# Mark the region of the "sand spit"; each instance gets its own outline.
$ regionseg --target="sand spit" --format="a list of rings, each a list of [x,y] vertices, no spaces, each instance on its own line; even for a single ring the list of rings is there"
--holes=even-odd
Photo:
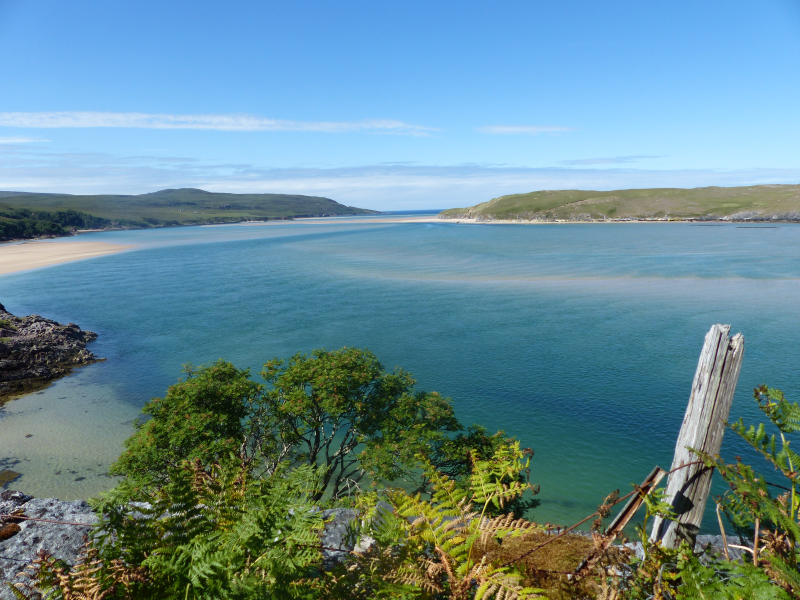
[[[100,242],[67,242],[31,241],[32,242],[13,243],[0,245],[0,275],[62,263],[97,257],[122,251],[135,247],[131,245],[123,245]]]

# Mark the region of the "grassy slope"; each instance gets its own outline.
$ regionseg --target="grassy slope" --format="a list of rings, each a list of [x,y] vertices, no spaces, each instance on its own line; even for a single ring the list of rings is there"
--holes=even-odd
[[[686,219],[731,217],[735,219],[751,219],[776,218],[782,220],[800,220],[800,185],[761,185],[742,187],[712,187],[688,189],[662,188],[602,192],[577,190],[543,191],[503,196],[465,209],[450,209],[439,214],[444,218],[459,218],[472,217],[482,219],[512,220],[521,218],[527,220],[593,220],[616,219]]]
[[[374,211],[345,206],[327,198],[309,196],[274,194],[237,194],[215,193],[189,188],[174,190],[167,190],[134,196],[110,195],[98,195],[88,196],[47,194],[3,196],[1,202],[8,206],[38,211],[51,211],[74,210],[118,222],[131,222],[140,226],[171,224],[191,224],[226,221],[328,215],[368,214]]]

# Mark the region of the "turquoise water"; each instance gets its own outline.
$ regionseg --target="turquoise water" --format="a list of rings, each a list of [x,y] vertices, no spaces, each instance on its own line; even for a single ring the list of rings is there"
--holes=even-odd
[[[750,395],[754,386],[766,382],[800,398],[800,226],[762,228],[684,224],[466,225],[447,223],[382,223],[379,219],[337,220],[333,224],[313,221],[256,226],[239,225],[89,234],[79,239],[139,245],[134,251],[0,277],[0,301],[15,314],[37,313],[98,332],[92,351],[109,360],[80,370],[42,392],[11,402],[0,413],[0,463],[23,474],[13,485],[34,494],[72,498],[89,496],[114,483],[102,473],[116,456],[140,407],[180,376],[182,363],[199,364],[222,357],[257,371],[265,360],[319,347],[370,347],[389,369],[398,364],[415,375],[419,387],[452,396],[459,419],[512,433],[535,450],[531,478],[542,487],[536,519],[569,524],[589,514],[609,491],[642,481],[655,464],[669,466],[703,338],[712,323],[729,323],[746,337],[745,357],[732,416],[757,419]],[[722,451],[729,457],[745,452],[729,434]]]

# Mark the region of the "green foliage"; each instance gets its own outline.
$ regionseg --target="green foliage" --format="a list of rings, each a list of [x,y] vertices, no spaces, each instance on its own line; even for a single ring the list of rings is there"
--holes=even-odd
[[[332,498],[338,498],[355,490],[367,473],[375,481],[413,479],[416,454],[460,428],[449,400],[436,393],[413,392],[414,379],[400,368],[389,374],[370,351],[352,348],[343,348],[337,351],[315,350],[312,355],[298,354],[287,361],[276,359],[267,363],[261,376],[273,386],[265,395],[265,404],[281,439],[281,446],[294,448],[289,458],[294,462],[320,466],[324,469],[319,498],[327,488]]]
[[[512,475],[528,469],[529,457],[515,444],[500,447],[488,460],[475,461],[467,491],[419,457],[434,488],[431,501],[398,489],[385,492],[392,507],[380,502],[377,492],[358,497],[363,526],[354,535],[369,534],[377,541],[374,547],[329,572],[321,571],[320,537],[323,513],[312,503],[324,469],[280,465],[269,475],[254,479],[250,469],[232,456],[227,462],[206,467],[198,460],[168,467],[168,476],[160,487],[143,487],[128,479],[92,503],[102,518],[92,533],[86,556],[72,569],[44,555],[32,566],[32,581],[15,592],[20,599],[33,600],[40,593],[53,600],[177,600],[191,598],[246,600],[258,598],[325,600],[352,599],[489,600],[539,598],[538,590],[522,587],[520,575],[514,568],[490,563],[478,547],[532,531],[536,525],[509,515],[489,518],[489,506],[503,508],[527,488]]]
[[[220,360],[213,364],[195,369],[189,365],[186,369],[186,379],[170,387],[164,398],[155,398],[145,405],[143,412],[151,417],[148,421],[135,423],[135,432],[125,443],[126,449],[111,469],[112,473],[126,476],[140,484],[164,484],[183,460],[198,460],[206,467],[241,454],[246,441],[244,420],[260,398],[261,386],[251,381],[247,370],[241,370],[224,361]]]
[[[706,566],[702,563],[685,541],[674,551],[658,545],[653,546],[646,559],[636,565],[636,575],[630,583],[625,597],[631,600],[657,598],[681,600],[789,600],[793,597],[774,583],[764,569],[745,563],[718,560]]]
[[[417,468],[417,454],[429,454],[431,463],[463,486],[468,486],[473,461],[486,459],[514,442],[501,432],[490,436],[485,429],[475,425],[464,433],[449,400],[434,392],[415,392],[413,378],[401,369],[388,373],[373,354],[365,349],[343,348],[337,351],[315,350],[312,355],[298,354],[286,361],[276,359],[265,364],[262,375],[268,385],[254,383],[247,372],[221,360],[208,366],[187,369],[187,378],[169,388],[164,398],[155,398],[142,409],[151,419],[135,423],[136,431],[125,443],[127,447],[110,472],[127,476],[141,485],[159,485],[166,480],[168,469],[187,459],[210,465],[236,455],[255,476],[271,473],[282,461],[322,468],[322,479],[315,498],[341,499],[359,489],[366,479],[376,485],[382,481],[401,481],[422,492],[431,485],[424,472]],[[534,499],[515,498],[505,509],[518,516],[539,503]],[[527,481],[527,474],[513,473],[519,483]]]
[[[456,481],[437,471],[430,462],[420,455],[422,466],[433,487],[431,500],[424,499],[421,493],[410,494],[402,490],[391,490],[386,494],[395,511],[383,513],[369,531],[377,541],[377,549],[358,558],[349,572],[358,574],[357,583],[376,597],[448,598],[455,600],[500,598],[513,599],[536,598],[539,591],[521,586],[522,577],[514,568],[489,563],[484,555],[479,559],[479,548],[490,540],[501,540],[510,536],[516,536],[535,527],[533,523],[507,515],[492,518],[488,517],[489,507],[502,508],[522,494],[530,486],[519,482],[515,475],[526,469],[529,461],[517,443],[501,447],[487,460],[475,460],[467,489],[457,485]],[[349,597],[353,577],[336,579],[341,597]]]
[[[647,494],[643,494],[639,491],[640,496],[642,497],[645,508],[645,515],[642,524],[635,528],[640,537],[645,557],[649,557],[650,549],[654,546],[650,543],[647,531],[649,518],[657,516],[667,520],[674,520],[676,515],[671,504],[666,501],[666,493],[664,488],[654,488]]]
[[[537,597],[537,591],[523,586],[519,573],[511,566],[490,563],[484,548],[537,527],[514,514],[527,503],[520,498],[534,488],[528,482],[531,452],[501,432],[491,436],[479,425],[462,432],[449,400],[434,393],[415,392],[411,375],[399,369],[389,374],[367,350],[345,348],[332,352],[321,350],[267,363],[262,374],[269,385],[254,383],[248,373],[222,360],[199,368],[186,367],[186,378],[146,405],[147,421],[138,423],[113,471],[126,477],[117,487],[93,502],[101,519],[79,564],[72,568],[43,554],[31,568],[32,581],[15,592],[21,598],[33,598],[109,600],[299,598],[317,599],[362,598],[482,600],[492,598],[511,600]],[[362,516],[352,535],[369,534],[376,546],[329,572],[323,570],[320,536],[322,512],[316,504],[328,486],[331,505],[342,499],[359,508]],[[347,496],[366,475],[375,483],[385,479],[424,482],[414,493],[396,489]],[[384,496],[392,505],[378,502]]]
[[[36,578],[37,587],[53,599],[70,598],[65,592],[76,588],[82,578],[86,587],[95,590],[93,595],[71,597],[147,600],[184,600],[188,598],[208,598],[238,600],[257,598],[309,598],[320,561],[319,532],[322,527],[321,512],[313,507],[310,497],[317,485],[317,474],[307,466],[287,472],[281,469],[264,479],[254,480],[245,469],[215,465],[206,470],[198,462],[186,463],[171,469],[169,481],[159,489],[147,491],[124,484],[94,503],[102,517],[91,537],[90,573],[80,565],[69,575],[53,560],[41,560]]]
[[[465,489],[469,486],[474,460],[486,461],[502,450],[507,450],[515,443],[515,439],[505,435],[502,430],[490,435],[487,429],[479,425],[474,424],[465,431],[451,437],[443,437],[433,441],[427,453],[427,458],[437,471],[455,480],[458,485]],[[521,518],[529,510],[539,505],[539,499],[520,495],[509,500],[503,508],[503,513],[511,513],[517,518]],[[519,483],[529,483],[530,469],[526,467],[523,471],[504,474],[502,483],[511,483],[511,476]],[[430,484],[422,470],[417,486],[417,491],[426,491]],[[489,507],[489,514],[496,515],[501,514],[495,507]],[[532,449],[524,449],[523,453],[530,458],[534,455]],[[538,493],[538,486],[530,486],[531,495]]]

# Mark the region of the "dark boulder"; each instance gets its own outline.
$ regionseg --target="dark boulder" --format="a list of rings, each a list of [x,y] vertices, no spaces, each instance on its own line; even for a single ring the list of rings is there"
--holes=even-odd
[[[0,303],[0,402],[12,396],[30,392],[46,386],[51,381],[69,374],[73,368],[102,360],[85,348],[86,344],[97,337],[96,333],[81,330],[77,325],[71,324],[64,325],[37,315],[18,317],[10,313]]]

